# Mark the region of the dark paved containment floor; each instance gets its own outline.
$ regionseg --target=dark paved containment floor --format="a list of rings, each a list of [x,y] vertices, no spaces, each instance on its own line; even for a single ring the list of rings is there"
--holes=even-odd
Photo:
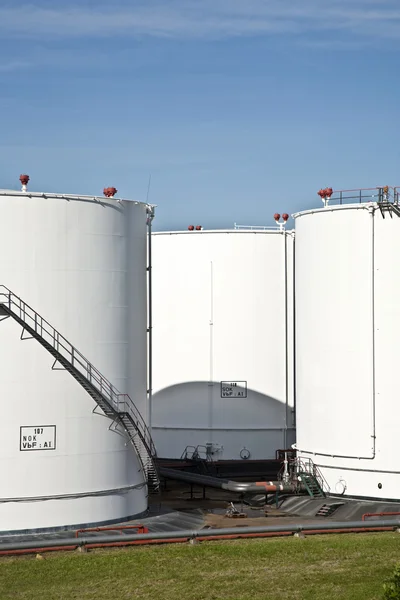
[[[343,498],[325,498],[313,499],[307,496],[281,498],[277,509],[274,504],[265,506],[261,494],[257,506],[250,506],[240,500],[239,496],[227,491],[211,488],[204,490],[194,485],[192,489],[187,484],[169,481],[160,496],[153,496],[150,500],[150,509],[148,515],[137,520],[123,522],[117,525],[128,525],[143,524],[152,532],[173,532],[181,529],[194,531],[204,528],[217,528],[318,523],[332,521],[361,520],[364,513],[400,512],[400,503],[354,501]],[[56,540],[74,537],[75,529],[65,531],[35,534],[0,535],[0,549],[7,549],[7,543],[18,541],[37,540],[39,546],[41,540]],[[232,501],[237,510],[245,514],[245,518],[229,518],[226,513]],[[336,504],[334,513],[328,516],[317,516],[317,512],[325,505]],[[84,533],[85,537],[101,535],[115,535],[115,530],[98,532]],[[368,517],[368,521],[374,521],[376,517]],[[126,534],[133,533],[129,529]]]

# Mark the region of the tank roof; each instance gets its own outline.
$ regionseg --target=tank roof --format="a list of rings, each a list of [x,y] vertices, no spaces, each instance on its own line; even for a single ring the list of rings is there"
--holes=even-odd
[[[368,209],[372,205],[375,209],[378,205],[378,202],[367,202],[363,203],[341,204],[332,205],[328,205],[325,207],[314,208],[301,211],[291,214],[294,219],[307,215],[317,213],[327,213],[339,210],[353,210]]]
[[[71,200],[90,201],[101,203],[108,202],[113,200],[119,202],[132,202],[136,204],[142,204],[148,206],[152,206],[147,203],[129,199],[113,197],[95,196],[86,195],[66,194],[43,192],[37,192],[13,190],[0,189],[0,196],[24,197],[33,198],[47,198]]]
[[[260,234],[283,233],[292,233],[295,229],[281,229],[278,227],[270,226],[272,227],[259,228],[255,229],[250,227],[246,228],[234,229],[208,229],[196,230],[184,230],[162,231],[153,231],[152,234],[157,235],[176,235],[180,234],[189,235],[214,234]]]

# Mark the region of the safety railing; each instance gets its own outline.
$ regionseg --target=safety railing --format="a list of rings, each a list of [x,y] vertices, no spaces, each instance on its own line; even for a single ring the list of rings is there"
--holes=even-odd
[[[314,477],[317,482],[322,490],[326,493],[330,493],[330,487],[328,483],[320,470],[310,458],[297,458],[293,461],[297,473],[301,472],[306,473]]]
[[[187,445],[181,456],[181,460],[201,460],[209,462],[213,462],[212,456],[210,454],[207,448],[207,446],[203,445],[199,445],[195,446]]]
[[[72,367],[76,371],[88,382],[117,414],[125,413],[129,415],[130,420],[136,429],[143,444],[152,459],[156,457],[156,449],[148,428],[141,414],[128,394],[120,393],[82,354],[59,332],[30,306],[5,286],[0,286],[0,303],[15,317],[32,332],[53,348],[57,354],[64,358]]]
[[[399,201],[399,190],[400,186],[379,186],[371,188],[350,189],[344,190],[333,190],[331,197],[322,198],[323,202],[328,205],[335,204],[359,203],[378,202],[376,203],[386,202],[393,203],[397,205]]]
[[[281,227],[277,226],[268,226],[248,225],[239,225],[235,223],[234,224],[234,230],[244,230],[265,231],[279,231]]]

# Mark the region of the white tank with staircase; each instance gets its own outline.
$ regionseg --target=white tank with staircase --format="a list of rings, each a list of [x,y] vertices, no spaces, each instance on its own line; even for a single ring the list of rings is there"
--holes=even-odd
[[[2,418],[0,426],[0,469],[3,474],[0,495],[0,533],[120,522],[147,510],[147,476],[156,484],[151,455],[154,451],[146,425],[146,376],[147,314],[146,283],[147,222],[151,208],[143,203],[107,198],[8,191],[0,191],[0,236],[2,247],[0,258],[0,337]]]
[[[153,367],[152,434],[160,457],[177,459],[183,456],[191,457],[196,448],[201,457],[216,460],[230,460],[275,459],[276,450],[291,446],[294,440],[293,403],[293,262],[294,240],[292,233],[280,227],[267,229],[240,228],[228,230],[194,230],[156,233],[152,234],[153,328]]]
[[[328,484],[324,489],[331,494],[372,499],[400,500],[400,473],[397,455],[400,383],[398,374],[400,327],[399,293],[400,289],[400,223],[397,191],[380,188],[374,190],[334,194],[326,207],[295,214],[296,224],[296,387],[297,447],[300,460],[311,459]]]

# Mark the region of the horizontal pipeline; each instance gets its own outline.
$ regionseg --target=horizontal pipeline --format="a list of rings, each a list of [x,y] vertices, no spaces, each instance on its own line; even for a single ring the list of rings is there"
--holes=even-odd
[[[76,549],[83,546],[88,548],[114,546],[122,546],[132,544],[144,544],[182,542],[196,539],[202,541],[224,539],[236,539],[250,537],[264,537],[276,535],[288,535],[298,533],[312,534],[378,531],[395,529],[400,528],[400,519],[378,521],[372,525],[362,521],[356,521],[304,524],[294,524],[281,526],[220,528],[208,530],[179,530],[175,531],[132,535],[133,534],[124,535],[122,539],[120,533],[113,535],[103,535],[78,538],[74,537],[61,539],[20,541],[9,543],[0,543],[0,555],[10,554],[14,552],[56,550]]]
[[[251,493],[256,494],[282,492],[280,493],[295,494],[294,486],[289,485],[285,485],[279,482],[268,481],[250,482],[239,482],[211,476],[188,472],[180,471],[175,469],[159,467],[159,474],[168,479],[178,480],[183,481],[201,486],[218,488],[238,493]]]

